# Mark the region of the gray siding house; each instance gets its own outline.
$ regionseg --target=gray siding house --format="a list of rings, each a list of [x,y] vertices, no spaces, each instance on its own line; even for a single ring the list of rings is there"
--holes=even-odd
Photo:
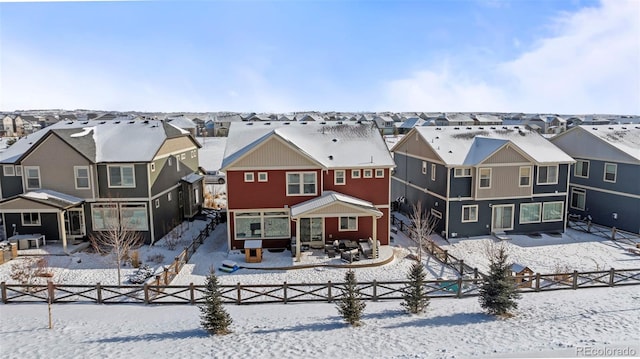
[[[584,125],[578,126],[552,138],[551,142],[562,149],[576,160],[570,175],[570,192],[569,213],[581,219],[590,219],[595,223],[635,233],[640,233],[640,125]]]
[[[396,200],[401,211],[410,212],[413,204],[419,203],[434,216],[439,219],[436,231],[446,238],[485,235],[496,233],[518,233],[563,232],[565,228],[569,168],[573,159],[540,135],[521,126],[422,127],[413,129],[391,149],[397,166],[391,183],[392,199]]]
[[[203,176],[193,174],[198,170],[198,143],[188,132],[163,121],[126,118],[115,118],[111,120],[63,121],[24,137],[0,154],[0,210],[7,235],[41,233],[49,240],[62,240],[65,248],[68,240],[83,240],[94,231],[106,230],[115,224],[141,232],[147,243],[152,243],[161,238],[179,223],[197,213],[203,202]]]

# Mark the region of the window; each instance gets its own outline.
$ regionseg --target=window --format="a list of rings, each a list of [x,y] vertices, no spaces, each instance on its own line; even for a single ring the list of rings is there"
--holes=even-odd
[[[358,168],[358,170],[352,170],[351,173],[351,177],[354,178],[360,178],[361,176],[361,172]]]
[[[259,172],[258,175],[258,182],[267,182],[268,180],[268,173],[266,172]]]
[[[519,187],[529,187],[531,183],[530,179],[531,177],[531,167],[527,166],[525,167],[520,167],[519,170]]]
[[[344,185],[346,182],[345,175],[345,171],[343,170],[335,170],[334,173],[334,184],[337,185]]]
[[[436,218],[438,219],[442,219],[442,212],[439,211],[432,208],[430,211],[431,215]]]
[[[364,178],[371,178],[373,177],[373,173],[371,169],[365,169],[363,175]]]
[[[22,225],[25,226],[38,226],[41,224],[40,220],[40,216],[39,213],[22,213]]]
[[[454,173],[454,177],[471,177],[471,168],[455,168]]]
[[[465,206],[462,206],[462,221],[463,223],[470,222],[477,222],[478,220],[478,205],[469,205]]]
[[[291,172],[287,174],[287,195],[316,195],[316,172]]]
[[[480,168],[479,171],[479,188],[491,188],[491,168]]]
[[[197,156],[197,150],[191,150],[190,152],[191,158],[196,158]]]
[[[151,163],[150,166],[151,172],[155,172],[155,163]]]
[[[244,175],[244,181],[247,182],[254,182],[254,173],[252,172],[245,172]]]
[[[120,206],[120,216],[123,229],[129,230],[148,231],[147,210],[147,205],[143,203],[121,203]],[[156,199],[156,203],[160,202]]]
[[[91,206],[92,220],[93,230],[112,230],[117,228],[119,222],[117,204],[92,204]]]
[[[340,217],[340,225],[339,230],[342,231],[357,231],[357,217]]]
[[[561,221],[563,218],[563,202],[547,202],[543,204],[542,215],[542,221],[544,222]]]
[[[585,207],[586,201],[586,190],[581,188],[572,188],[571,193],[571,198],[570,207],[576,209],[584,211],[586,206]]]
[[[159,199],[156,199],[155,202],[155,208],[159,208],[160,207],[160,203]]]
[[[18,176],[22,176],[22,166],[18,165],[16,166],[15,167],[15,175]]]
[[[14,166],[10,165],[4,165],[3,168],[3,172],[5,176],[15,176],[15,173]]]
[[[540,222],[541,210],[541,203],[524,203],[520,205],[519,223],[522,224],[532,223],[536,223]]]
[[[41,187],[39,167],[25,167],[24,169],[26,173],[26,185],[27,189],[38,189]]]
[[[180,161],[178,157],[176,157],[176,168],[177,172],[180,172]]]
[[[605,163],[604,168],[604,181],[606,182],[610,182],[614,183],[616,182],[617,168],[617,164],[611,163]]]
[[[588,178],[589,176],[589,168],[590,162],[586,160],[582,160],[578,159],[574,166],[574,176],[577,177]]]
[[[557,184],[558,180],[558,165],[554,166],[542,166],[538,167],[538,179],[537,183],[540,185],[553,184]]]
[[[185,160],[186,158],[186,154],[184,153],[183,152],[180,156],[181,160]]]
[[[199,188],[194,188],[193,191],[194,198],[194,202],[193,203],[197,205],[198,204],[200,203],[200,199]]]
[[[434,181],[436,180],[436,166],[435,164],[431,164],[431,180]]]
[[[170,191],[167,195],[167,201],[170,201],[168,202],[172,201],[172,194]]]
[[[384,170],[382,168],[378,168],[377,170],[376,168],[376,178],[384,178]]]
[[[266,211],[264,212],[239,212],[234,215],[235,227],[235,235],[237,239],[247,238],[245,239],[258,238],[268,239],[271,238],[290,238],[290,224],[289,213],[286,211]]]
[[[168,159],[168,166],[172,166],[173,161],[171,156],[169,156]]]
[[[427,170],[427,163],[426,161],[422,161],[422,174],[425,174],[426,176]]]
[[[89,167],[87,166],[74,166],[75,186],[76,189],[89,189],[90,187],[89,174]]]
[[[127,187],[131,188],[135,187],[134,165],[123,165],[121,166],[108,166],[108,186],[113,188],[114,187]]]

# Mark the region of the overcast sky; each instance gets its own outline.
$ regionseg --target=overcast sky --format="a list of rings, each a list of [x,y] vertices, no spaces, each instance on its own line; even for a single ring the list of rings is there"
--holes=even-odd
[[[357,1],[291,1],[199,1],[0,3],[0,111],[55,108],[100,110],[285,112],[294,111],[472,111],[633,114],[640,115],[640,0],[607,0],[603,1],[557,0]]]

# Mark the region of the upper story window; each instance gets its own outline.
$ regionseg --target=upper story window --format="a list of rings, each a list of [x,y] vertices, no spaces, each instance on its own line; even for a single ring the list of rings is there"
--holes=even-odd
[[[360,178],[361,176],[361,172],[358,168],[357,170],[352,170],[351,173],[351,177],[354,178]]]
[[[244,181],[247,182],[254,182],[254,173],[252,172],[245,172],[244,175]]]
[[[18,165],[16,165],[15,168],[15,175],[18,176],[22,176],[22,166]]]
[[[5,165],[4,164],[3,169],[4,176],[15,176],[15,172],[14,167],[13,165]]]
[[[552,166],[542,166],[538,167],[538,179],[537,183],[540,185],[553,184],[558,184],[558,168],[557,164]]]
[[[315,195],[317,192],[317,185],[316,172],[287,172],[287,195]]]
[[[124,187],[129,188],[135,188],[135,182],[134,165],[107,165],[108,173],[108,186],[112,188]]]
[[[364,172],[363,175],[364,178],[372,178],[373,176],[373,171],[370,169],[366,169],[362,172]]]
[[[24,171],[25,169],[26,175],[26,188],[29,189],[40,189],[41,187],[40,175],[40,171],[39,167],[35,166],[25,166]]]
[[[384,178],[384,169],[376,169],[375,172],[375,178]]]
[[[258,182],[267,182],[268,180],[268,172],[258,172]]]
[[[335,185],[344,185],[346,184],[345,171],[343,170],[335,170],[334,173],[334,181]]]
[[[455,168],[454,173],[454,177],[471,177],[471,168]]]
[[[427,163],[426,161],[422,161],[422,174],[425,174],[426,176],[427,170]]]
[[[519,167],[519,187],[529,187],[531,183],[531,167],[527,166],[523,167]]]
[[[156,163],[152,163],[151,162],[150,167],[151,172],[155,172],[156,167],[155,164]]]
[[[491,188],[491,168],[480,168],[479,171],[479,188],[488,189],[486,188]]]
[[[617,164],[611,163],[605,163],[604,168],[604,181],[606,182],[610,182],[614,183],[616,182],[617,170]]]
[[[436,166],[435,164],[431,164],[431,180],[434,181],[436,180]]]
[[[589,168],[590,162],[586,160],[582,160],[578,159],[574,166],[574,176],[577,177],[588,178],[589,176]]]
[[[74,170],[75,186],[76,189],[89,189],[90,187],[89,172],[89,167],[87,166],[74,166]]]

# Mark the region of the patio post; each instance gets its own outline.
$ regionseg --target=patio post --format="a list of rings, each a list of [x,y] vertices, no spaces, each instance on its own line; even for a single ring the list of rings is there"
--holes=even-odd
[[[372,241],[372,257],[373,259],[377,258],[378,247],[377,242],[378,244],[377,235],[377,217],[374,215],[372,218],[373,227],[372,232],[373,236]]]
[[[63,247],[63,252],[67,253],[67,242],[66,231],[64,215],[66,211],[65,210],[61,210],[60,212],[59,210],[59,219],[60,231]]]

